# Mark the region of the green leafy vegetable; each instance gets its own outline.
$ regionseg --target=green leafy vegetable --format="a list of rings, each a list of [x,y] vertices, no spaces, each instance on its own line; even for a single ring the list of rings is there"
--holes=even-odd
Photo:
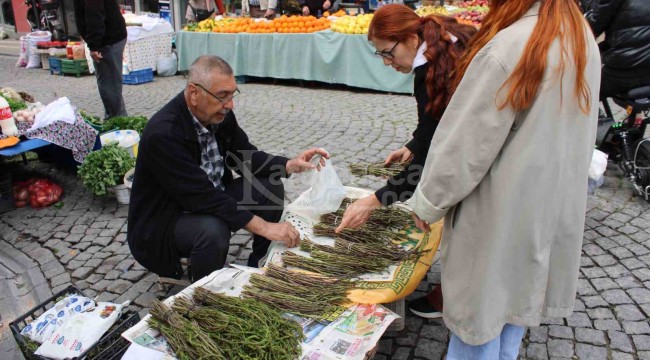
[[[105,132],[113,130],[134,130],[141,134],[145,127],[148,121],[147,117],[141,116],[119,116],[117,117],[110,118],[105,121],[102,129],[104,133]]]
[[[85,186],[91,190],[95,195],[102,196],[107,194],[107,188],[120,184],[124,175],[135,165],[135,159],[132,159],[128,151],[117,144],[110,144],[103,147],[99,150],[91,153],[85,158],[84,162],[79,168],[78,174]]]

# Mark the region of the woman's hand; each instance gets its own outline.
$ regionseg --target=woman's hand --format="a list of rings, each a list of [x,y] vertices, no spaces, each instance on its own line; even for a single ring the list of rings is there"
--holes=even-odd
[[[308,16],[310,14],[309,7],[305,6],[303,6],[302,11],[303,16]]]
[[[381,207],[382,205],[374,194],[357,200],[348,206],[344,213],[343,217],[340,224],[335,231],[337,234],[346,228],[358,228],[366,222],[374,209]]]
[[[414,213],[412,213],[412,216],[414,220],[416,227],[422,231],[426,233],[430,231],[430,225],[425,221],[421,219]]]
[[[409,149],[404,146],[404,147],[401,148],[390,153],[386,159],[384,165],[387,166],[395,162],[407,162],[411,160],[413,156],[413,154]]]

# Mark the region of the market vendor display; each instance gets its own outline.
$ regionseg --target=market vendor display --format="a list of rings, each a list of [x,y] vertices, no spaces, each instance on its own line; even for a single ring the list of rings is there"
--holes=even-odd
[[[295,247],[299,241],[298,232],[289,223],[277,223],[283,211],[284,191],[280,178],[316,167],[309,162],[316,153],[326,158],[329,154],[319,149],[307,150],[291,160],[260,151],[250,143],[246,134],[239,126],[232,110],[234,105],[233,98],[239,93],[230,65],[216,56],[201,56],[191,65],[187,87],[151,118],[141,137],[132,190],[128,226],[128,242],[135,259],[148,269],[162,276],[179,276],[179,257],[189,257],[192,265],[191,277],[196,280],[223,266],[227,256],[231,232],[244,228],[254,234],[253,250],[248,260],[248,265],[255,266],[265,254],[271,241],[280,241]],[[241,176],[233,180],[232,170]]]

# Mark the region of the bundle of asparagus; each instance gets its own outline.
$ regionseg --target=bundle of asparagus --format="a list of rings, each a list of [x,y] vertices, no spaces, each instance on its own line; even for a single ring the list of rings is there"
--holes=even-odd
[[[365,225],[374,228],[380,228],[401,229],[407,224],[412,223],[412,217],[409,212],[393,207],[382,207],[374,210],[371,214]],[[335,227],[340,224],[346,209],[355,199],[345,198],[342,203],[340,208],[335,212],[322,215],[319,222]]]
[[[371,175],[378,176],[394,176],[398,174],[406,168],[410,164],[407,162],[396,162],[392,163],[388,166],[384,166],[384,162],[378,162],[376,163],[363,163],[353,164],[349,165],[349,169],[352,175],[359,176]]]
[[[291,252],[285,252],[282,257],[282,260],[285,265],[294,267],[328,276],[344,279],[356,277],[369,272],[379,272],[384,271],[390,264],[390,260],[382,259],[354,256],[319,250],[315,249],[311,251],[311,258],[301,256]]]
[[[365,226],[355,229],[347,228],[338,233],[335,232],[336,226],[334,226],[322,223],[318,223],[313,226],[313,231],[314,235],[325,236],[336,238],[340,238],[351,242],[360,243],[380,243],[384,244],[397,243],[401,243],[407,239],[407,235],[398,233],[386,228],[376,228]]]
[[[206,331],[228,359],[252,360],[256,359],[279,360],[294,360],[301,354],[302,329],[296,322],[283,318],[280,313],[263,304],[236,298],[228,303],[240,302],[242,309],[256,310],[255,317],[250,317],[251,313],[243,315],[239,312],[228,311],[218,305],[202,306],[183,296],[176,298],[172,308],[197,323],[202,329]],[[221,302],[222,298],[217,296],[214,303]]]
[[[149,321],[149,325],[153,328],[158,330],[166,339],[179,360],[211,359],[218,360],[227,360],[227,358],[216,345],[208,334],[194,321],[189,320],[170,308],[162,302],[155,300],[152,305],[150,312],[152,317]]]

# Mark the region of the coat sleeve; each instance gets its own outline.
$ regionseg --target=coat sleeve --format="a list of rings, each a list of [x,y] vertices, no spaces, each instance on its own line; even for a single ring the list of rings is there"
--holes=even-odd
[[[85,24],[86,28],[85,30],[86,36],[84,39],[88,45],[89,49],[93,51],[98,51],[101,47],[102,41],[105,35],[106,28],[105,27],[105,17],[104,1],[96,0],[85,0]]]
[[[497,103],[497,94],[502,98],[506,91],[499,91],[509,75],[503,65],[492,54],[480,53],[475,56],[444,114],[433,138],[419,184],[416,188],[410,203],[415,213],[422,219],[430,223],[436,222],[444,217],[449,208],[459,203],[474,190],[484,177],[497,157],[512,127],[516,114],[509,106],[499,111]]]
[[[618,10],[621,4],[621,0],[593,0],[590,5],[590,9],[586,12],[585,16],[591,27],[596,37],[600,36],[609,26],[618,12]]]
[[[150,170],[160,183],[167,193],[171,194],[175,202],[179,204],[183,211],[201,214],[212,214],[224,220],[233,232],[242,228],[252,219],[253,214],[246,210],[238,208],[237,202],[223,191],[216,189],[204,172],[194,160],[190,151],[173,136],[165,134],[153,134],[149,139],[148,144],[150,153],[156,155],[151,157]]]

